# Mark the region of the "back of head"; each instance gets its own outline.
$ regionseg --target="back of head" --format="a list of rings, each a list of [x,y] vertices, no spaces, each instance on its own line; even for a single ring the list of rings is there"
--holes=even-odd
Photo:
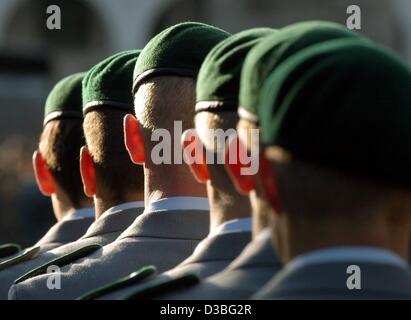
[[[88,149],[93,161],[96,175],[96,194],[108,207],[129,201],[137,195],[143,193],[144,183],[142,168],[133,164],[130,159],[124,144],[123,127],[123,120],[125,115],[133,112],[133,105],[131,92],[132,74],[134,65],[139,53],[138,49],[114,55],[104,60],[88,71],[83,81],[83,96],[84,132]]]
[[[411,157],[408,146],[411,140],[411,134],[407,120],[411,113],[411,98],[408,93],[411,87],[410,68],[395,55],[373,44],[357,40],[343,39],[317,45],[302,51],[286,60],[270,77],[265,83],[258,110],[263,143],[267,146],[279,146],[291,153],[295,158],[356,175],[360,177],[378,180],[395,186],[408,188],[410,184],[411,172],[407,167]]]
[[[208,52],[218,43],[229,36],[227,32],[205,24],[192,22],[186,22],[175,25],[164,30],[152,39],[144,48],[136,63],[134,74],[133,91],[135,95],[135,111],[137,117],[146,131],[144,143],[151,149],[153,145],[149,137],[155,129],[164,129],[174,135],[175,121],[181,121],[182,130],[193,128],[193,123],[195,100],[195,83],[200,66]]]
[[[128,112],[108,108],[100,111],[91,111],[85,116],[83,128],[86,139],[86,143],[93,159],[96,175],[96,181],[97,191],[100,197],[107,203],[114,204],[118,204],[129,201],[127,199],[135,194],[143,194],[144,188],[144,183],[142,167],[132,163],[123,142],[123,121],[124,117]]]
[[[40,139],[38,148],[55,180],[64,191],[75,209],[81,208],[83,203],[87,199],[83,191],[83,187],[80,175],[79,164],[79,155],[80,149],[84,144],[83,132],[81,119],[56,119],[47,123],[43,129]]]
[[[164,75],[151,78],[141,84],[135,96],[134,100],[136,116],[144,129],[146,129],[147,138],[144,143],[150,145],[150,141],[151,134],[156,130],[163,129],[173,134],[175,121],[181,121],[183,130],[191,128],[193,124],[195,97],[195,83],[194,79],[186,77],[181,77],[170,75]]]
[[[199,73],[196,90],[196,108],[195,125],[197,133],[206,150],[212,157],[212,162],[207,166],[211,176],[212,183],[219,188],[226,191],[234,197],[239,195],[231,181],[225,168],[224,163],[225,144],[227,143],[229,135],[235,134],[235,131],[238,120],[238,99],[240,84],[240,76],[243,63],[248,52],[267,36],[277,33],[275,30],[267,28],[256,28],[237,33],[222,41],[212,49],[205,59]]]
[[[199,73],[196,90],[197,97],[195,123],[196,135],[201,143],[196,143],[202,148],[196,148],[202,153],[198,159],[203,159],[200,167],[195,164],[191,165],[191,169],[199,180],[207,183],[208,198],[212,207],[212,212],[219,213],[220,221],[211,215],[211,220],[215,226],[224,221],[249,217],[253,211],[254,231],[256,235],[259,231],[262,214],[252,209],[249,196],[238,192],[229,176],[226,166],[225,152],[227,143],[236,136],[236,127],[238,120],[238,98],[241,68],[248,51],[262,39],[276,31],[268,28],[256,28],[237,33],[222,41],[212,49],[205,59]],[[206,168],[206,174],[202,173],[205,169],[199,170],[202,166]],[[189,153],[186,148],[185,154]]]
[[[74,209],[79,209],[86,200],[80,175],[79,164],[79,155],[80,149],[84,144],[84,140],[82,128],[83,118],[81,108],[82,103],[81,98],[81,82],[85,73],[79,73],[67,77],[58,82],[49,94],[45,105],[44,126],[41,135],[38,149],[46,163],[54,179],[69,199]]]
[[[355,238],[367,243],[391,247],[407,245],[410,229],[410,183],[411,173],[409,169],[411,133],[407,120],[411,115],[411,100],[409,93],[411,86],[411,70],[397,56],[371,43],[352,39],[340,39],[310,47],[287,59],[273,72],[264,85],[258,110],[261,132],[267,158],[275,163],[274,167],[267,170],[266,190],[275,201],[271,180],[274,169],[278,187],[278,200],[281,210],[293,226],[302,226],[309,232],[322,230],[321,241],[339,238],[340,244],[356,243]]]

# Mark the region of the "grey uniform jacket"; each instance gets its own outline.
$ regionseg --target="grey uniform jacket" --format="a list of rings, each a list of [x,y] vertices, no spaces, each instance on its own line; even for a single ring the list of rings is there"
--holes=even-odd
[[[104,245],[113,241],[135,220],[137,216],[143,212],[144,208],[131,208],[129,209],[116,211],[104,214],[91,225],[87,231],[82,237],[75,241],[40,254],[26,261],[22,262],[0,271],[0,299],[7,299],[8,292],[10,287],[16,279],[33,269],[38,267],[54,259],[71,253],[87,245],[95,244]]]
[[[217,300],[226,299],[233,300],[248,299],[271,279],[281,268],[281,264],[275,253],[271,244],[271,236],[270,232],[264,231],[256,239],[249,243],[237,258],[224,270],[205,279],[198,284],[194,286],[171,295],[164,296],[164,298],[177,299],[181,300],[188,299],[196,300],[198,299]]]
[[[92,212],[92,216],[76,217],[65,220],[60,221],[54,224],[47,232],[33,247],[39,247],[38,253],[42,253],[53,249],[71,242],[75,241],[85,234],[85,233],[90,226],[95,220],[94,215],[94,209],[82,209],[85,210],[90,210],[90,215]],[[7,260],[14,257],[18,255],[18,251],[9,256],[0,258],[0,262]]]
[[[93,217],[81,217],[72,219],[60,221],[51,227],[48,231],[34,246],[40,246],[40,253],[51,250],[58,247],[77,240],[85,234],[87,230],[96,219]]]
[[[209,227],[208,211],[200,210],[158,210],[160,211],[143,212],[133,223],[117,240],[88,256],[72,262],[61,268],[61,290],[48,290],[45,284],[48,278],[47,274],[38,275],[11,287],[8,299],[74,299],[86,292],[116,280],[148,264],[155,265],[160,272],[170,269],[189,256],[200,241],[207,235]]]
[[[171,278],[175,278],[185,273],[195,273],[198,277],[203,278],[207,277],[220,271],[227,267],[238,255],[251,240],[251,231],[242,231],[240,232],[229,232],[207,237],[199,244],[191,256],[172,269],[167,271],[159,276],[166,276]],[[115,299],[122,299],[139,290],[142,285],[138,283],[109,293],[97,298],[106,300]],[[167,293],[167,300],[169,294],[172,299],[173,292]],[[145,284],[150,282],[149,279]]]
[[[264,287],[259,292],[254,295],[253,299],[340,299],[411,299],[411,272],[409,267],[402,267],[397,265],[382,263],[375,263],[352,260],[322,263],[314,263],[307,265],[302,265],[295,268],[290,268],[286,267],[279,273]],[[360,269],[360,279],[361,289],[348,289],[347,281],[351,274],[347,272],[347,268],[352,265],[357,265]]]

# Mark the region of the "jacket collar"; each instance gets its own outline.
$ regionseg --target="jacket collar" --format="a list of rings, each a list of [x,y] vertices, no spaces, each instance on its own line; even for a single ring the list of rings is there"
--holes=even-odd
[[[110,209],[103,213],[89,228],[86,233],[82,238],[88,238],[108,233],[121,232],[131,225],[136,218],[144,211],[144,207],[140,206],[139,202],[133,204],[129,203],[121,207],[117,206]]]
[[[259,235],[251,242],[246,247],[241,253],[226,269],[241,269],[257,267],[264,267],[277,268],[281,267],[281,263],[275,252],[275,251],[272,245],[271,234],[271,230],[268,228],[262,231],[261,231]]]
[[[95,213],[94,208],[83,208],[74,211],[66,215],[62,220],[62,222],[64,221],[68,221],[77,219],[86,218],[95,218]]]
[[[64,220],[58,222],[52,227],[48,231],[36,244],[36,246],[42,246],[54,243],[63,244],[75,241],[84,235],[87,230],[91,225],[94,221],[94,216],[92,217],[87,217],[74,219]]]
[[[203,262],[208,261],[229,261],[234,260],[251,240],[251,231],[246,231],[242,232],[231,232],[208,237],[201,241],[196,248],[191,256],[180,264],[183,265]]]
[[[118,239],[141,237],[163,238],[174,239],[184,239],[201,240],[207,236],[209,229],[209,211],[194,208],[190,210],[188,206],[186,206],[182,209],[168,209],[156,207],[148,206],[142,215],[141,215],[120,235]]]
[[[107,215],[113,214],[120,213],[130,209],[134,209],[137,208],[139,209],[144,208],[144,201],[132,201],[134,202],[129,202],[120,204],[112,207],[103,213],[100,218],[104,216],[109,216]]]
[[[209,203],[207,198],[201,197],[197,197],[180,196],[176,197],[163,198],[158,200],[151,201],[147,206],[146,209],[147,212],[159,211],[182,210],[196,210],[209,211]]]
[[[209,237],[211,236],[232,232],[251,232],[252,228],[252,218],[250,217],[244,217],[246,218],[235,219],[227,221],[224,223],[220,225],[215,228],[210,232]]]
[[[295,299],[340,299],[345,298],[392,299],[411,299],[411,272],[409,268],[404,268],[396,264],[365,262],[361,259],[357,261],[354,259],[344,261],[303,264],[290,268],[284,267],[269,283],[256,294],[255,299],[282,299],[286,298]],[[347,268],[353,265],[358,266],[361,271],[361,290],[348,290],[347,283],[351,274],[347,272]]]
[[[325,249],[315,250],[299,256],[291,260],[287,265],[287,269],[296,268],[300,268],[306,265],[327,263],[332,262],[343,262],[353,260],[360,262],[392,264],[400,267],[407,268],[408,264],[399,256],[393,252],[382,248],[360,246],[342,247],[334,247]]]

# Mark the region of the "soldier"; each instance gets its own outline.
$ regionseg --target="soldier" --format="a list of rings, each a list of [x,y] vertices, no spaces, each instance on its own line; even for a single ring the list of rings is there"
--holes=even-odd
[[[281,264],[274,251],[271,244],[271,234],[268,228],[271,210],[266,202],[257,192],[253,191],[249,193],[254,208],[253,212],[254,224],[254,241],[223,271],[205,279],[198,285],[185,290],[161,295],[160,298],[183,299],[244,299],[248,298],[259,289],[281,268]],[[284,59],[287,55],[291,55],[305,46],[336,37],[349,37],[355,35],[347,31],[342,27],[331,23],[317,22],[307,22],[293,25],[283,29],[279,32],[274,32],[249,48],[250,52],[245,56],[247,49],[241,59],[245,60],[241,75],[240,99],[244,97],[240,104],[254,111],[257,106],[256,102],[261,84],[268,70],[275,68],[277,59]],[[241,119],[238,133],[244,142],[250,132],[249,128],[258,128],[257,124],[253,127],[249,126],[247,120]],[[237,162],[232,164],[227,163],[235,182],[239,167],[248,166],[247,162],[242,164]],[[240,188],[258,178],[253,175],[239,175],[240,181]],[[144,297],[144,293],[135,292],[134,298]],[[240,75],[238,70],[236,83],[240,83]],[[250,151],[252,143],[248,143],[245,147]],[[240,111],[238,115],[243,116],[244,112]],[[230,65],[228,58],[225,65]],[[238,58],[240,53],[235,52]],[[209,83],[220,83],[215,81]],[[246,123],[246,127],[241,126]],[[230,70],[232,74],[237,75]]]
[[[82,236],[95,218],[92,202],[85,195],[83,191],[79,167],[79,151],[84,142],[82,127],[83,117],[81,109],[81,82],[85,73],[80,73],[67,77],[56,84],[46,100],[44,121],[38,149],[33,153],[33,167],[37,183],[42,194],[51,197],[54,213],[59,222],[50,229],[34,246],[40,246],[40,253],[76,240]]]
[[[281,264],[271,245],[271,232],[269,227],[273,216],[272,209],[267,201],[262,196],[262,189],[260,175],[238,175],[243,165],[240,161],[233,164],[227,163],[227,167],[238,189],[248,193],[253,207],[253,217],[254,221],[253,240],[242,253],[226,270],[206,279],[198,286],[186,291],[188,295],[205,299],[247,299],[267,282],[281,268]],[[263,39],[249,51],[245,59],[241,74],[239,101],[240,102],[239,113],[240,120],[237,126],[240,143],[250,152],[249,148],[252,144],[248,141],[251,130],[258,128],[259,123],[256,116],[260,91],[262,86],[270,71],[274,70],[281,61],[301,50],[314,44],[338,38],[347,38],[358,37],[358,35],[337,24],[320,21],[307,21],[290,25]]]
[[[10,298],[29,299],[37,298],[66,299],[75,298],[85,292],[113,281],[147,264],[154,264],[160,272],[170,269],[193,253],[193,249],[207,234],[209,229],[208,206],[205,188],[194,179],[186,166],[182,163],[168,162],[167,157],[174,159],[181,151],[181,147],[168,153],[175,135],[176,123],[183,130],[192,128],[195,99],[195,79],[204,57],[218,43],[230,35],[219,29],[199,23],[182,23],[166,29],[151,40],[142,51],[135,65],[133,88],[135,99],[135,111],[137,118],[130,114],[124,118],[125,142],[133,163],[144,166],[145,178],[145,211],[116,241],[84,259],[63,267],[61,282],[65,284],[60,290],[46,290],[47,274],[36,276],[13,287],[10,291]],[[164,134],[167,140],[161,144],[159,134]],[[164,163],[160,158],[165,156]]]
[[[94,220],[94,211],[91,201],[84,195],[79,168],[79,151],[84,142],[82,127],[83,116],[81,109],[81,84],[84,74],[78,73],[67,77],[58,82],[51,91],[48,96],[45,104],[43,128],[39,143],[39,148],[33,153],[33,167],[37,183],[42,194],[51,198],[54,213],[58,222],[33,246],[39,248],[39,252],[43,252],[76,240],[82,236]]]
[[[54,213],[58,222],[33,246],[40,246],[39,252],[43,252],[76,240],[82,236],[94,219],[94,212],[91,202],[83,194],[78,162],[78,156],[80,148],[84,142],[82,131],[81,90],[81,83],[84,73],[79,73],[67,77],[58,82],[50,92],[45,104],[43,130],[40,138],[39,149],[33,153],[33,168],[40,191],[51,198]],[[11,244],[0,245],[0,256],[4,259],[0,261],[5,261],[4,257],[12,255],[21,251],[19,246]],[[65,148],[67,141],[72,141],[71,147]]]
[[[264,148],[262,171],[263,186],[267,199],[275,210],[276,222],[273,226],[273,239],[276,248],[286,266],[268,285],[254,296],[259,299],[411,299],[411,272],[407,262],[411,229],[410,155],[411,132],[408,120],[411,115],[411,69],[394,54],[371,43],[354,39],[339,39],[310,47],[284,61],[268,78],[262,91],[258,113]]]
[[[253,205],[254,231],[254,240],[225,270],[203,280],[200,284],[188,288],[184,287],[177,292],[169,292],[169,282],[174,282],[174,278],[169,279],[152,286],[148,283],[136,288],[134,292],[127,294],[131,298],[146,298],[154,295],[151,291],[156,290],[157,298],[172,299],[244,299],[248,298],[259,289],[281,268],[281,264],[274,251],[271,244],[271,233],[269,228],[272,212],[268,202],[260,195],[261,187],[258,182],[258,175],[238,175],[242,166],[246,167],[250,164],[237,162],[232,164],[227,163],[228,168],[239,189],[244,192],[250,192],[250,200]],[[256,112],[259,91],[265,79],[281,60],[305,47],[327,40],[344,37],[358,37],[355,33],[348,31],[342,26],[332,23],[316,21],[293,24],[277,32],[273,32],[253,46],[240,46],[241,50],[232,47],[232,56],[225,55],[224,67],[227,73],[222,76],[223,80],[232,77],[230,84],[236,82],[236,86],[229,89],[240,91],[240,108],[239,113],[241,120],[238,126],[238,133],[242,141],[246,141],[252,129],[257,129],[258,125],[250,115]],[[220,79],[207,79],[207,85],[214,87],[216,92],[228,84]],[[237,73],[227,67],[235,65],[232,60],[234,56],[238,65]],[[252,142],[244,145],[250,153]],[[241,72],[241,87],[239,88],[241,66],[245,63]],[[216,60],[214,68],[220,66]],[[187,280],[182,276],[181,283]],[[172,289],[179,285],[178,280]],[[228,48],[234,45],[230,42]],[[239,103],[235,103],[236,109]],[[255,188],[259,190],[251,190]]]
[[[224,160],[225,139],[230,130],[234,131],[238,118],[237,114],[239,78],[243,59],[250,48],[266,35],[273,33],[272,29],[264,28],[245,31],[230,37],[222,41],[212,49],[205,59],[200,69],[196,85],[195,130],[191,129],[184,132],[182,138],[182,146],[185,152],[186,160],[192,162],[191,166],[192,172],[198,181],[207,185],[207,191],[210,204],[210,234],[197,247],[193,254],[174,268],[157,277],[154,282],[150,281],[144,284],[144,288],[158,282],[160,278],[167,279],[173,281],[187,273],[194,273],[200,278],[204,278],[224,269],[241,251],[250,240],[252,223],[250,215],[251,209],[248,197],[237,192],[224,167],[224,163],[218,163],[219,158]],[[117,299],[133,294],[143,288],[140,284],[128,285],[122,283],[123,288],[116,290],[119,286],[120,282],[116,282],[109,286],[105,286],[99,290],[94,290],[81,298],[86,299],[96,298],[107,299]],[[216,134],[219,130],[222,134],[218,145],[214,145]],[[173,290],[169,289],[164,293],[167,298],[174,296]],[[205,159],[211,159],[210,163],[206,163]],[[194,150],[192,155],[190,150]]]
[[[84,256],[100,247],[115,240],[144,210],[144,182],[142,168],[132,165],[122,139],[123,135],[122,124],[124,115],[133,111],[133,103],[130,87],[134,65],[139,53],[136,49],[117,54],[102,61],[88,71],[83,80],[82,95],[83,93],[84,132],[87,146],[82,148],[80,156],[80,169],[85,192],[88,196],[94,197],[96,220],[79,240],[41,254],[35,259],[21,263],[0,273],[1,290],[5,290],[6,297],[8,289],[15,279],[20,277],[18,281],[22,281],[40,270],[47,270],[47,264],[60,266],[76,259]]]

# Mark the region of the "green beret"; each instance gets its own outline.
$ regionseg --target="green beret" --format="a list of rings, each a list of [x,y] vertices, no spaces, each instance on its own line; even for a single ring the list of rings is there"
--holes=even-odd
[[[342,172],[379,180],[396,185],[411,187],[411,125],[411,68],[401,61],[396,55],[369,42],[352,39],[339,39],[310,47],[284,61],[270,76],[263,87],[258,110],[263,144],[270,146],[279,146],[290,152],[296,159],[336,169]]]
[[[193,22],[186,22],[175,25],[164,30],[149,41],[142,51],[135,66],[134,73],[133,92],[137,91],[139,85],[149,77],[156,75],[169,75],[191,77],[196,77],[202,63],[205,57],[214,46],[221,41],[227,38],[230,34],[222,30],[209,25]]]
[[[236,111],[238,108],[238,96],[241,70],[245,58],[250,49],[260,41],[265,36],[275,33],[275,30],[268,28],[255,28],[237,33],[222,41],[212,49],[206,57],[200,69],[197,80],[196,91],[197,101],[196,108],[196,112],[205,111],[223,111],[227,110]]]
[[[118,53],[100,62],[89,70],[84,77],[83,82],[83,113],[85,114],[90,111],[98,109],[102,107],[108,107],[117,109],[133,111],[133,97],[131,91],[132,85],[133,69],[138,56],[141,50],[130,50]]]
[[[43,125],[45,125],[52,120],[64,118],[76,118],[81,119],[83,118],[82,111],[82,80],[85,73],[77,73],[66,77],[61,80],[53,87],[46,100],[44,112],[44,120]]]
[[[252,49],[247,56],[243,66],[240,83],[239,110],[240,117],[251,121],[257,121],[257,110],[259,95],[264,82],[273,69],[283,60],[301,50],[311,45],[339,38],[358,37],[357,34],[336,23],[319,21],[308,21],[290,25],[282,29],[272,36],[267,37]]]

